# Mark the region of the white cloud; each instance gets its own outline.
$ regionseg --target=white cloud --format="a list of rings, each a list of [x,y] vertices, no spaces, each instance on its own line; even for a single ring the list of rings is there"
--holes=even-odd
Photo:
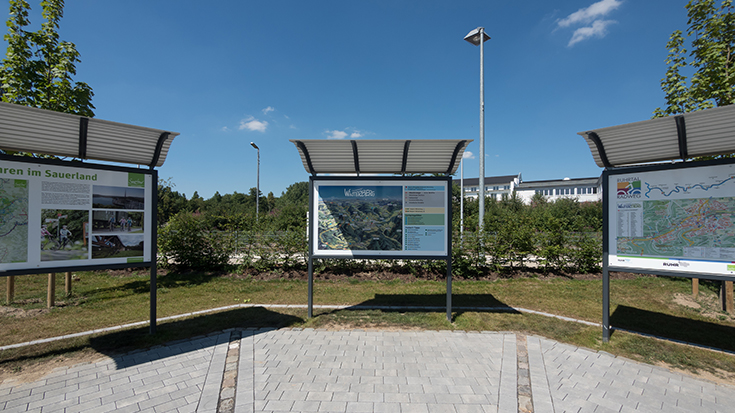
[[[341,130],[327,130],[324,132],[327,136],[328,139],[344,139],[348,137],[351,139],[356,139],[364,137],[367,134],[369,134],[369,132],[362,131],[352,127],[348,127]]]
[[[586,8],[582,8],[566,17],[557,21],[558,27],[568,27],[572,25],[580,23],[582,24],[586,24],[606,15],[616,9],[622,4],[622,0],[602,0],[593,4]]]
[[[267,108],[262,109],[263,114],[268,114],[270,112],[276,111],[274,110],[276,109],[271,106],[265,107]]]
[[[224,132],[230,132],[230,128],[226,126],[225,126],[221,128],[221,131]]]
[[[465,151],[464,150],[462,159],[475,159],[475,155],[470,151]]]
[[[348,135],[347,132],[336,130],[330,131],[328,130],[324,132],[328,134],[327,139],[343,139]]]
[[[265,132],[268,125],[268,121],[261,121],[256,119],[252,116],[248,117],[248,118],[241,120],[238,130],[242,130],[247,129],[247,130],[254,131]]]
[[[574,33],[568,44],[568,48],[579,42],[588,39],[592,37],[596,37],[603,38],[607,33],[607,27],[611,24],[617,23],[616,21],[610,20],[595,20],[591,26],[578,28]]]

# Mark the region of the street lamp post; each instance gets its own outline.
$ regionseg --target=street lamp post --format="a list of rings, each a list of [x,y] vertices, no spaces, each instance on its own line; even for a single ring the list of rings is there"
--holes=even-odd
[[[484,109],[484,42],[491,38],[485,32],[483,27],[478,27],[467,34],[463,39],[476,46],[480,45],[480,127],[479,150],[480,154],[479,167],[479,231],[482,232],[484,221],[485,187],[484,183],[485,179],[485,148],[484,141],[485,129],[484,124],[485,120]]]
[[[460,238],[462,242],[463,240],[464,214],[464,187],[463,180],[464,176],[463,165],[463,158],[460,161]]]
[[[257,150],[257,170],[256,191],[256,222],[258,221],[259,215],[259,177],[260,161],[259,148],[254,142],[250,142],[251,146]]]

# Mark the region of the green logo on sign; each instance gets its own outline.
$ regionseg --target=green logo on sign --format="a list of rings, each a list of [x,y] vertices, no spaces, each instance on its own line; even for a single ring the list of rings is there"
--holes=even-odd
[[[730,271],[735,271],[735,265],[727,265],[727,270]]]
[[[144,175],[145,174],[137,173],[129,173],[128,180],[128,186],[131,187],[143,187],[145,186]]]
[[[26,180],[16,180],[18,179],[14,180],[14,187],[17,188],[27,188],[28,186],[28,181]]]

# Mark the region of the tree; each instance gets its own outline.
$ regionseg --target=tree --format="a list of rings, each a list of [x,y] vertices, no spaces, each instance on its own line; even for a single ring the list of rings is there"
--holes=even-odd
[[[158,226],[160,227],[167,223],[174,216],[180,212],[188,210],[188,204],[185,195],[174,190],[175,185],[172,181],[172,177],[165,180],[159,178],[157,189],[158,202],[157,203],[157,214]]]
[[[714,0],[690,0],[686,7],[688,11],[688,27],[686,35],[691,39],[691,61],[687,62],[685,43],[686,39],[680,30],[674,31],[667,44],[669,52],[666,62],[668,69],[660,84],[666,96],[667,108],[657,108],[654,112],[654,118],[689,112],[719,106],[723,106],[735,103],[735,11],[731,0],[723,0],[718,8]],[[681,71],[689,68],[694,70],[690,83]]]
[[[291,204],[308,206],[309,194],[309,183],[304,181],[297,182],[289,186],[286,191],[282,194],[277,203],[279,207],[284,207]]]
[[[7,22],[8,32],[4,37],[8,44],[6,56],[0,68],[0,79],[2,91],[1,101],[90,117],[93,117],[92,88],[84,82],[73,82],[72,76],[76,74],[76,67],[80,54],[73,43],[60,40],[58,32],[60,20],[63,16],[64,0],[43,0],[41,4],[44,21],[38,31],[27,31],[30,22],[28,18],[29,3],[25,0],[10,0],[10,16]]]

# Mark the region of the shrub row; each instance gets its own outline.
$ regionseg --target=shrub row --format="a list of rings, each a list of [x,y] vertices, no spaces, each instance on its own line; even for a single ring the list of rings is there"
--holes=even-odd
[[[453,236],[452,257],[453,275],[466,278],[476,277],[488,271],[502,271],[529,267],[558,272],[599,272],[602,253],[600,232],[592,230],[584,231],[572,231],[565,219],[547,213],[534,217],[516,210],[514,214],[495,215],[486,220],[485,232],[465,231],[462,235],[456,227]],[[252,268],[259,271],[281,271],[289,269],[305,269],[308,255],[308,244],[305,230],[275,230],[250,223],[246,226],[229,224],[224,228],[213,227],[204,217],[181,211],[158,232],[159,266],[177,266],[194,269],[229,270],[243,270]],[[435,271],[446,272],[444,261],[388,260],[373,260],[338,264],[342,267],[357,265],[369,270]],[[318,261],[314,269],[318,271],[327,265],[325,261]]]

